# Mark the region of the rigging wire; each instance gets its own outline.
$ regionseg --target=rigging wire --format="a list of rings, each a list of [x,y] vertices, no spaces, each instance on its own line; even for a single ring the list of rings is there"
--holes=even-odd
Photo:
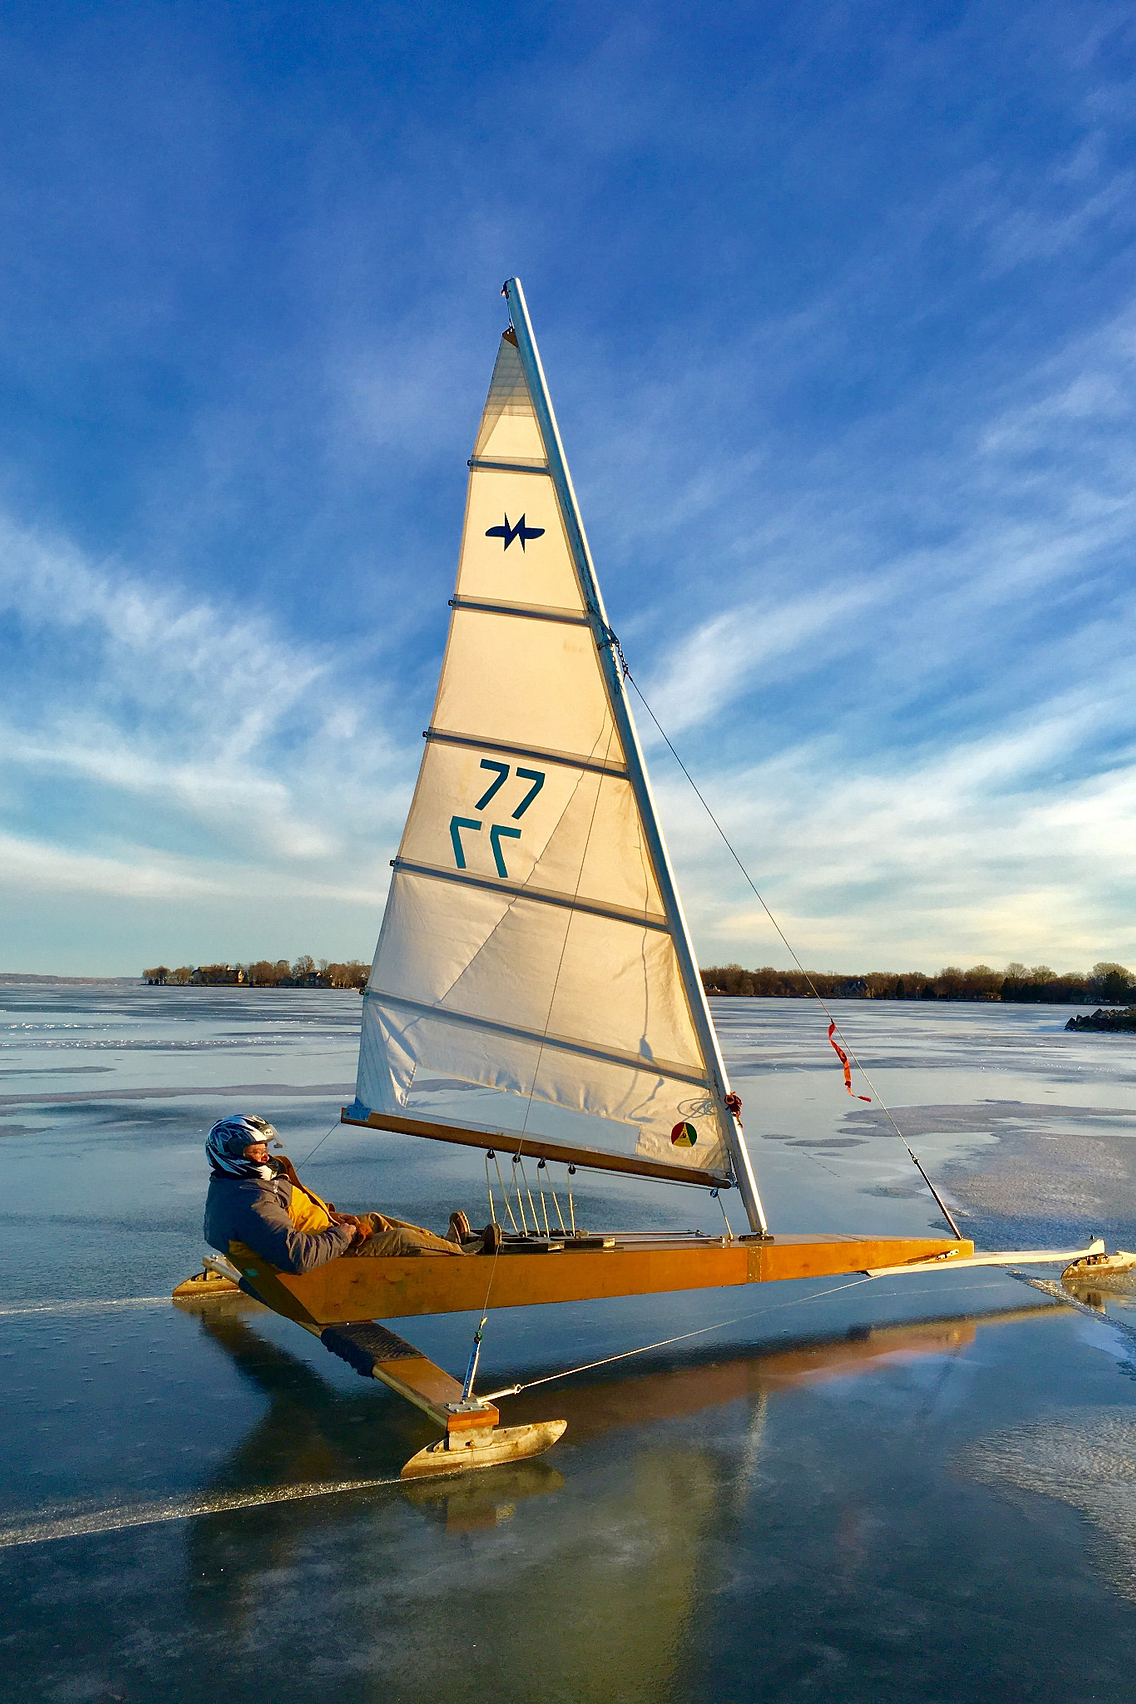
[[[723,1321],[676,1335],[670,1338],[622,1352],[530,1381],[504,1388],[482,1396],[480,1401],[490,1403],[586,1371],[600,1367],[732,1326],[774,1311],[817,1300],[873,1280],[871,1276],[865,1274],[847,1283],[809,1296],[799,1297]]]
[[[499,1235],[496,1240],[483,1303],[482,1314],[474,1336],[462,1390],[462,1403],[472,1399],[482,1344],[484,1329],[487,1323],[489,1310],[489,1299],[494,1280],[503,1240]],[[487,1152],[486,1161],[486,1174],[488,1187],[488,1160],[490,1156]],[[491,1224],[497,1223],[491,1213]],[[506,1195],[506,1208],[508,1203]]]
[[[529,1235],[528,1224],[524,1209],[524,1203],[517,1177],[516,1167],[520,1158],[519,1154],[512,1156],[513,1174],[513,1186],[516,1194],[517,1204],[521,1219],[522,1231],[525,1236]]]
[[[845,1079],[851,1093],[848,1075],[848,1057],[856,1065],[899,1140],[927,1186],[943,1216],[957,1239],[962,1240],[962,1234],[952,1214],[906,1138],[853,1047],[844,1034],[813,981],[749,873],[708,802],[676,750],[630,670],[620,641],[610,626],[604,623],[604,634],[619,663],[624,678],[634,689],[645,710],[714,826],[749,887],[755,896],[829,1022],[829,1037],[845,1068]],[[720,1327],[706,1327],[637,1349],[628,1351],[591,1363],[499,1392],[481,1400],[492,1401],[495,1396],[503,1397],[583,1371],[592,1369],[694,1337],[758,1316],[751,1313],[726,1322]],[[572,918],[570,914],[563,938],[543,1033],[529,1093],[521,1134],[522,1138],[527,1129],[552,1013],[564,960]],[[494,1256],[487,1286],[482,1318],[476,1332],[463,1391],[463,1401],[471,1397],[480,1353],[483,1330],[487,1322],[489,1299],[500,1250],[499,1242]],[[597,786],[587,833],[578,871],[574,898],[578,896],[579,888],[595,822],[600,790]],[[539,1233],[539,1222],[524,1167],[519,1145],[518,1151],[512,1158],[514,1168],[519,1164],[533,1219],[534,1233]],[[576,1168],[569,1164],[568,1171],[569,1183],[568,1187],[571,1234],[576,1236],[576,1225],[571,1180]],[[507,1212],[515,1230],[516,1224],[496,1159],[495,1153],[494,1158]],[[547,1213],[544,1200],[543,1181],[539,1176],[539,1170],[545,1163],[542,1159],[538,1168],[538,1184],[547,1237],[549,1233]],[[514,1169],[514,1184],[522,1223],[527,1231],[521,1188]],[[719,1191],[715,1190],[712,1195],[719,1201],[728,1237],[732,1238],[733,1233]],[[870,1280],[868,1276],[819,1294],[828,1295]],[[486,1160],[486,1174],[490,1200],[491,1218],[493,1223],[492,1191],[489,1187],[488,1154]],[[837,1033],[845,1044],[848,1056],[837,1046],[833,1038]],[[792,1306],[797,1301],[819,1299],[819,1297],[799,1298],[777,1306]],[[563,1220],[554,1192],[553,1197],[562,1228]],[[614,730],[614,726],[609,734],[608,750]],[[757,1311],[762,1313],[776,1310],[767,1309]]]
[[[490,1149],[487,1154],[487,1169],[489,1157],[493,1159],[506,1211],[515,1233],[520,1234],[512,1209],[502,1175],[499,1162],[495,1150]]]
[[[551,1174],[549,1174],[549,1190],[551,1194],[560,1228],[561,1233],[567,1235],[567,1230],[556,1192],[551,1179]],[[546,1167],[546,1162],[542,1159],[539,1163],[541,1167]]]
[[[538,1188],[546,1238],[551,1238],[551,1232],[546,1203],[543,1174],[548,1167],[543,1157],[538,1160]]]
[[[749,873],[722,826],[670,739],[631,672],[617,636],[607,627],[606,636],[617,657],[625,679],[631,684],[648,715],[714,826],[741,873],[830,1023],[830,1035],[839,1033],[849,1055],[874,1095],[879,1106],[926,1184],[954,1235],[962,1241],[962,1234],[952,1214],[906,1138],[866,1069],[848,1040]]]
[[[539,1226],[536,1209],[525,1170],[523,1156],[519,1150],[513,1161],[515,1167],[519,1165],[521,1177],[532,1215],[534,1235],[539,1232]]]
[[[341,1120],[337,1120],[325,1133],[310,1151],[298,1164],[306,1166],[312,1157],[335,1130],[339,1128]]]

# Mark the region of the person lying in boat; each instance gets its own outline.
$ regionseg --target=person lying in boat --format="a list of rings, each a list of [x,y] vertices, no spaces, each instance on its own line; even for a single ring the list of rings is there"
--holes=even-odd
[[[204,1224],[205,1242],[240,1263],[241,1245],[285,1272],[306,1273],[339,1256],[463,1255],[494,1251],[500,1240],[500,1229],[493,1224],[474,1234],[464,1213],[453,1213],[446,1238],[410,1223],[375,1212],[356,1215],[340,1213],[302,1184],[286,1155],[270,1156],[267,1143],[276,1137],[275,1127],[255,1115],[236,1115],[219,1120],[210,1130],[205,1146],[211,1169]]]

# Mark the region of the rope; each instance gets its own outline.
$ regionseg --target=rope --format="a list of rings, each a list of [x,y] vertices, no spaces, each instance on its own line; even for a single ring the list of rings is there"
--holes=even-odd
[[[320,1139],[305,1157],[299,1161],[300,1165],[307,1165],[312,1157],[335,1130],[339,1128],[340,1122],[337,1120]]]
[[[835,1019],[763,897],[753,881],[713,811],[671,742],[638,684],[633,678],[620,642],[611,628],[604,624],[604,635],[619,663],[623,676],[634,688],[647,713],[713,824],[727,849],[797,967],[830,1023],[829,1040],[836,1033],[846,1040]],[[503,1390],[482,1398],[486,1402],[514,1394],[585,1371],[590,1370],[676,1343],[756,1317],[762,1314],[826,1296],[871,1280],[865,1276],[811,1297],[799,1298],[723,1322],[719,1325],[701,1328],[652,1344],[624,1352],[556,1374]],[[850,1043],[847,1043],[847,1053],[860,1071],[893,1129],[927,1186],[956,1238],[963,1240],[958,1225],[900,1129],[896,1121]],[[553,983],[553,988],[529,1093],[522,1130],[522,1136],[527,1129],[547,1036],[567,946],[572,917],[570,912],[565,930]],[[471,1395],[481,1343],[482,1331],[486,1321],[483,1317],[476,1333],[463,1397]],[[578,897],[579,888],[594,826],[600,791],[598,785],[576,880],[574,898]],[[520,1163],[522,1176],[532,1212],[535,1232],[539,1230],[536,1209],[528,1184],[521,1155],[519,1151],[513,1158],[514,1168]],[[569,1165],[569,1206],[572,1235],[577,1235],[571,1179],[576,1167]],[[514,1182],[522,1223],[527,1231],[521,1192],[514,1170]],[[516,1224],[498,1165],[498,1175],[509,1216],[516,1231]],[[489,1296],[499,1250],[495,1252],[483,1311],[487,1312]],[[727,1234],[732,1240],[732,1230],[719,1193],[716,1189],[713,1193],[719,1201],[726,1227]],[[543,1182],[537,1175],[547,1236],[548,1222],[544,1201]],[[737,1108],[729,1108],[736,1118],[740,1112],[740,1101]],[[847,1061],[838,1047],[845,1069],[847,1078]],[[563,1219],[556,1201],[557,1212],[563,1229]],[[486,1171],[488,1187],[488,1160],[487,1156]]]
[[[526,1237],[529,1233],[528,1224],[524,1209],[524,1203],[517,1177],[516,1168],[520,1158],[520,1154],[512,1155],[513,1175],[513,1185],[517,1199],[517,1205],[521,1220],[522,1231]],[[536,1227],[534,1222],[534,1235]]]
[[[474,1386],[477,1373],[484,1331],[488,1319],[489,1301],[502,1244],[502,1239],[498,1238],[494,1251],[483,1304],[482,1315],[474,1335],[470,1356],[463,1384],[461,1401],[465,1402],[473,1398]]]
[[[567,1228],[564,1222],[563,1216],[555,1189],[552,1185],[550,1176],[549,1181],[549,1189],[552,1197],[560,1228],[561,1233],[567,1235]],[[543,1160],[540,1164],[544,1165]]]
[[[927,1186],[956,1238],[962,1241],[962,1234],[954,1218],[908,1142],[857,1054],[847,1039],[761,893],[756,886],[702,792],[679,755],[630,671],[618,639],[609,626],[605,634],[618,659],[625,678],[634,688],[648,715],[714,826],[741,873],[830,1023],[830,1035],[839,1034],[849,1056],[860,1072],[884,1114]]]
[[[551,1232],[546,1203],[543,1174],[547,1168],[546,1161],[542,1157],[538,1162],[538,1188],[540,1196],[541,1208],[544,1223],[546,1239],[551,1237]]]
[[[524,1164],[523,1156],[519,1151],[514,1160],[514,1164],[520,1166],[520,1173],[528,1200],[533,1220],[533,1228],[534,1234],[539,1234],[539,1229],[536,1208],[527,1179]]]
[[[475,1332],[465,1378],[463,1382],[462,1402],[472,1399],[484,1331],[489,1313],[489,1300],[494,1280],[503,1239],[498,1236],[489,1273],[480,1321]],[[490,1205],[490,1225],[497,1225],[489,1176],[489,1158],[493,1159],[497,1171],[506,1209],[511,1220],[513,1216],[501,1176],[499,1164],[494,1150],[487,1150],[485,1157],[486,1176]]]
[[[484,1395],[480,1400],[489,1403],[586,1371],[594,1369],[728,1327],[782,1309],[821,1299],[851,1287],[873,1281],[870,1276],[865,1275],[828,1290],[804,1297],[799,1297],[720,1322],[620,1353],[520,1384],[515,1385]]]
[[[506,1211],[515,1233],[520,1234],[508,1197],[508,1193],[503,1180],[498,1159],[494,1150],[488,1150],[487,1159],[492,1158],[496,1169]]]

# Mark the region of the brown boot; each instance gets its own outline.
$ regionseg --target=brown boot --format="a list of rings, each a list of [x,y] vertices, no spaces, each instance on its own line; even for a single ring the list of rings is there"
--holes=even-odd
[[[469,1219],[464,1211],[458,1210],[450,1214],[449,1230],[446,1235],[445,1240],[462,1246],[472,1235]]]

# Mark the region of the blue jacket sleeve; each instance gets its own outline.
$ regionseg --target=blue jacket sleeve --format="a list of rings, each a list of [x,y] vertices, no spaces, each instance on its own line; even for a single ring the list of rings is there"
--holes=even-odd
[[[334,1225],[321,1232],[309,1234],[296,1230],[277,1189],[254,1180],[213,1178],[206,1205],[205,1240],[228,1254],[230,1241],[241,1240],[263,1258],[286,1272],[300,1274],[308,1272],[345,1253],[354,1238],[351,1226]]]

